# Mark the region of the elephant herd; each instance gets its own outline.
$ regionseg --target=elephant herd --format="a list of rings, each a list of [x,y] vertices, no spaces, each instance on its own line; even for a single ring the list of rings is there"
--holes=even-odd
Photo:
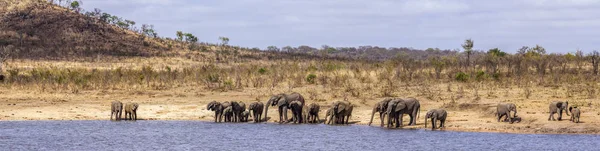
[[[346,100],[333,102],[331,108],[326,110],[324,122],[319,117],[320,105],[313,103],[306,105],[304,97],[298,93],[294,92],[289,94],[283,93],[274,95],[267,101],[266,106],[261,102],[251,102],[247,108],[245,103],[232,101],[221,102],[213,101],[207,104],[207,110],[214,111],[214,122],[249,122],[249,117],[252,117],[252,121],[256,123],[269,120],[267,114],[269,107],[277,107],[278,111],[279,123],[319,123],[323,122],[326,124],[349,124],[349,120],[352,115],[354,105]],[[373,106],[370,120],[367,125],[372,125],[375,113],[379,113],[380,123],[381,127],[387,126],[389,128],[399,128],[402,124],[404,114],[408,115],[410,119],[408,125],[415,125],[421,108],[420,102],[414,98],[386,98]],[[577,123],[579,122],[581,112],[579,108],[573,106],[569,107],[568,102],[554,101],[549,104],[549,115],[548,120],[555,121],[554,114],[558,115],[557,120],[562,120],[563,111],[567,116],[571,116],[570,121]],[[111,104],[111,121],[115,115],[115,120],[121,120],[121,116],[124,108],[126,119],[133,120],[137,120],[137,115],[138,103],[127,103],[124,107],[121,101],[113,101]],[[522,119],[517,116],[517,106],[513,103],[499,103],[496,107],[497,111],[495,115],[499,123],[504,116],[502,121],[511,123],[518,122]],[[425,116],[425,127],[427,127],[427,119],[431,120],[432,129],[436,129],[436,122],[439,121],[439,128],[445,127],[445,122],[448,115],[447,111],[443,109],[430,109]],[[292,112],[292,117],[288,118],[288,109]]]
[[[139,106],[139,104],[137,103],[128,103],[124,106],[125,110],[125,118],[129,120],[137,120],[137,110]],[[123,103],[119,101],[113,101],[111,104],[111,115],[110,119],[112,120],[114,114],[115,120],[121,120],[121,118],[123,110]]]
[[[554,101],[549,104],[549,114],[548,121],[555,121],[558,119],[559,121],[562,120],[562,117],[563,111],[567,116],[571,116],[570,121],[573,122],[578,123],[580,122],[580,118],[581,112],[579,108],[571,106],[570,108],[568,105],[568,101],[563,102],[561,101]],[[516,115],[517,112],[516,105],[512,103],[499,103],[497,106],[497,110],[496,114],[497,120],[499,123],[504,116],[506,118],[502,121],[505,122],[514,123],[515,121],[519,121],[522,119]],[[556,119],[553,114],[557,114],[558,116]],[[511,118],[511,112],[513,113]],[[568,115],[570,111],[571,115]]]

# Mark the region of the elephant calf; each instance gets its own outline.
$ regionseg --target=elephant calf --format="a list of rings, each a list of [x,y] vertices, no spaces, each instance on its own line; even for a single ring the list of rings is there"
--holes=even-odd
[[[139,104],[137,103],[129,103],[125,105],[125,110],[126,118],[129,118],[129,120],[135,120],[133,121],[137,120],[137,110],[139,106]]]
[[[252,112],[253,119],[255,123],[261,122],[262,113],[263,113],[264,104],[260,102],[254,102],[250,104],[249,105],[248,110]]]
[[[114,114],[115,117],[115,120],[121,120],[122,110],[123,110],[123,106],[122,102],[118,101],[113,101],[111,104],[111,115],[110,120],[112,120]]]
[[[435,124],[438,119],[440,121],[440,125],[439,128],[442,128],[446,126],[444,126],[447,115],[447,111],[443,109],[432,109],[426,113],[425,122],[425,129],[427,125],[427,119],[430,118],[432,122],[432,129],[433,131],[436,127],[436,124]]]
[[[571,112],[571,117],[570,121],[577,123],[579,123],[580,116],[581,112],[579,108],[575,107],[569,107],[569,111]]]
[[[311,103],[308,107],[308,116],[307,121],[311,123],[319,123],[320,121],[319,117],[318,115],[320,111],[320,107],[319,105],[315,103]]]
[[[293,116],[293,123],[300,123],[304,120],[301,119],[303,118],[302,115],[303,110],[302,107],[302,103],[299,101],[293,101],[289,104],[288,109],[289,107],[292,111]]]
[[[232,117],[234,116],[233,107],[230,106],[228,107],[223,110],[223,114],[225,118],[225,122],[232,122]]]
[[[553,115],[556,113],[558,114],[558,120],[561,121],[562,119],[562,115],[563,111],[565,112],[567,116],[570,116],[568,112],[565,111],[568,109],[568,101],[564,102],[560,101],[554,101],[550,103],[549,108],[549,116],[548,121],[552,120],[554,121],[556,120]]]
[[[250,114],[249,111],[244,111],[241,113],[241,117],[240,121],[243,122],[248,122],[248,118]]]

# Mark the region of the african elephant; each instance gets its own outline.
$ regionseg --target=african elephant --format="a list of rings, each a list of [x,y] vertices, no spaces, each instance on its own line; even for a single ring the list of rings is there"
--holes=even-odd
[[[248,118],[250,115],[249,111],[244,111],[241,113],[241,117],[240,121],[243,122],[248,122]]]
[[[432,124],[432,129],[433,131],[436,127],[436,125],[435,123],[438,119],[440,122],[440,126],[438,127],[442,128],[446,126],[444,126],[447,115],[447,114],[446,110],[442,109],[432,109],[426,113],[425,122],[425,129],[427,125],[427,119],[430,118],[431,118]]]
[[[379,115],[381,122],[381,127],[385,126],[384,125],[385,113],[388,106],[388,103],[393,99],[391,98],[387,98],[383,100],[374,105],[373,110],[372,108],[372,113],[370,121],[368,124],[370,126],[373,121],[374,115],[377,111],[378,112],[380,116]]]
[[[333,124],[348,124],[349,122],[349,118],[350,118],[352,114],[353,106],[350,102],[346,101],[337,101],[333,103],[332,112],[334,114],[330,114],[330,119],[328,124],[331,124],[333,121]]]
[[[118,101],[114,101],[112,102],[111,103],[111,115],[110,120],[112,120],[113,116],[114,114],[115,116],[115,120],[121,120],[122,110],[123,112],[123,106],[122,102]]]
[[[126,118],[129,118],[129,120],[135,120],[133,121],[137,120],[137,110],[139,106],[139,104],[137,103],[127,103],[125,106],[125,110]]]
[[[577,123],[579,123],[580,116],[581,112],[579,108],[575,107],[569,107],[569,112],[571,112],[571,117],[570,121]]]
[[[233,107],[231,106],[228,107],[223,110],[223,113],[225,118],[225,122],[232,122],[232,117],[234,116]]]
[[[552,120],[554,121],[556,120],[553,115],[553,114],[558,113],[558,119],[559,121],[562,120],[562,115],[563,111],[565,112],[567,116],[570,116],[568,112],[567,113],[568,105],[568,101],[564,102],[560,101],[554,101],[550,103],[549,108],[550,112],[549,110],[550,115],[548,119],[548,121]]]
[[[231,104],[233,108],[234,115],[233,120],[233,122],[241,122],[241,120],[240,120],[242,117],[241,113],[245,111],[246,110],[246,106],[245,103],[241,102],[238,102],[232,101]]]
[[[249,105],[248,110],[252,112],[253,119],[255,123],[261,122],[262,112],[264,107],[263,103],[259,102],[254,102],[250,104]]]
[[[309,112],[308,108],[304,107],[302,113],[302,120],[304,123],[308,123],[308,117],[309,113],[307,112]]]
[[[215,113],[215,122],[222,122],[223,111],[224,109],[222,104],[218,102],[214,101],[210,102],[207,106],[207,110],[214,111]]]
[[[302,107],[300,108],[303,108],[305,101],[302,95],[298,93],[294,92],[290,94],[286,94],[284,93],[275,95],[271,97],[268,101],[266,105],[265,112],[264,111],[265,115],[264,121],[267,121],[268,114],[268,110],[269,106],[278,106],[279,118],[279,123],[284,122],[284,123],[288,122],[287,113],[288,106],[290,102],[294,101],[298,101],[300,102]]]
[[[319,118],[320,107],[319,105],[315,103],[312,103],[308,105],[308,116],[307,118],[308,122],[315,123],[319,123],[320,119]]]
[[[410,125],[416,125],[416,120],[418,119],[418,115],[420,108],[420,103],[417,99],[413,98],[408,98],[404,99],[396,98],[397,99],[392,99],[388,104],[386,114],[388,114],[388,128],[392,127],[392,121],[395,121],[396,123],[395,127],[397,128],[401,126],[402,124],[402,118],[403,114],[408,114],[410,118],[409,126]]]
[[[325,118],[326,118],[325,120],[325,124],[330,123],[332,119],[328,117],[332,117],[330,116],[334,114],[334,112],[333,108],[329,108],[325,113],[326,113]]]
[[[302,121],[301,119],[303,118],[302,115],[303,110],[302,109],[302,103],[299,101],[292,101],[291,103],[290,101],[288,108],[291,109],[293,117],[293,123],[298,123]]]
[[[503,116],[507,116],[506,117],[504,121],[509,120],[509,122],[512,124],[514,122],[514,118],[518,117],[517,116],[517,109],[515,104],[511,103],[499,103],[497,106],[497,111],[496,115],[497,117],[497,121],[500,122],[500,120]],[[513,111],[513,117],[510,116],[510,112]]]

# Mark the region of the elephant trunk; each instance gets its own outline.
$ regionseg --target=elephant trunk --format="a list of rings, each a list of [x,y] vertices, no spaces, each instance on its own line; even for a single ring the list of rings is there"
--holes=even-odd
[[[376,112],[376,109],[373,109],[370,121],[368,124],[368,126],[370,126],[372,122],[374,117],[374,113]]]
[[[427,127],[427,118],[425,118],[425,120],[424,125],[426,129]]]
[[[269,100],[266,105],[264,113],[264,117],[263,121],[267,121],[268,119],[267,120],[268,116],[268,109],[270,105],[271,107],[272,101],[273,100]]]

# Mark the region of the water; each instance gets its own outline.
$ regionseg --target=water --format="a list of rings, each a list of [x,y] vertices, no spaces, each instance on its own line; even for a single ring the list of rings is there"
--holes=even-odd
[[[600,150],[600,135],[540,135],[518,134],[479,133],[420,130],[392,130],[378,127],[358,126],[301,125],[282,125],[271,123],[254,124],[250,123],[239,124],[192,121],[141,121],[133,122],[123,121],[119,122],[103,121],[1,121],[0,126],[0,150],[238,150],[242,149],[247,150],[439,150],[573,150]]]

